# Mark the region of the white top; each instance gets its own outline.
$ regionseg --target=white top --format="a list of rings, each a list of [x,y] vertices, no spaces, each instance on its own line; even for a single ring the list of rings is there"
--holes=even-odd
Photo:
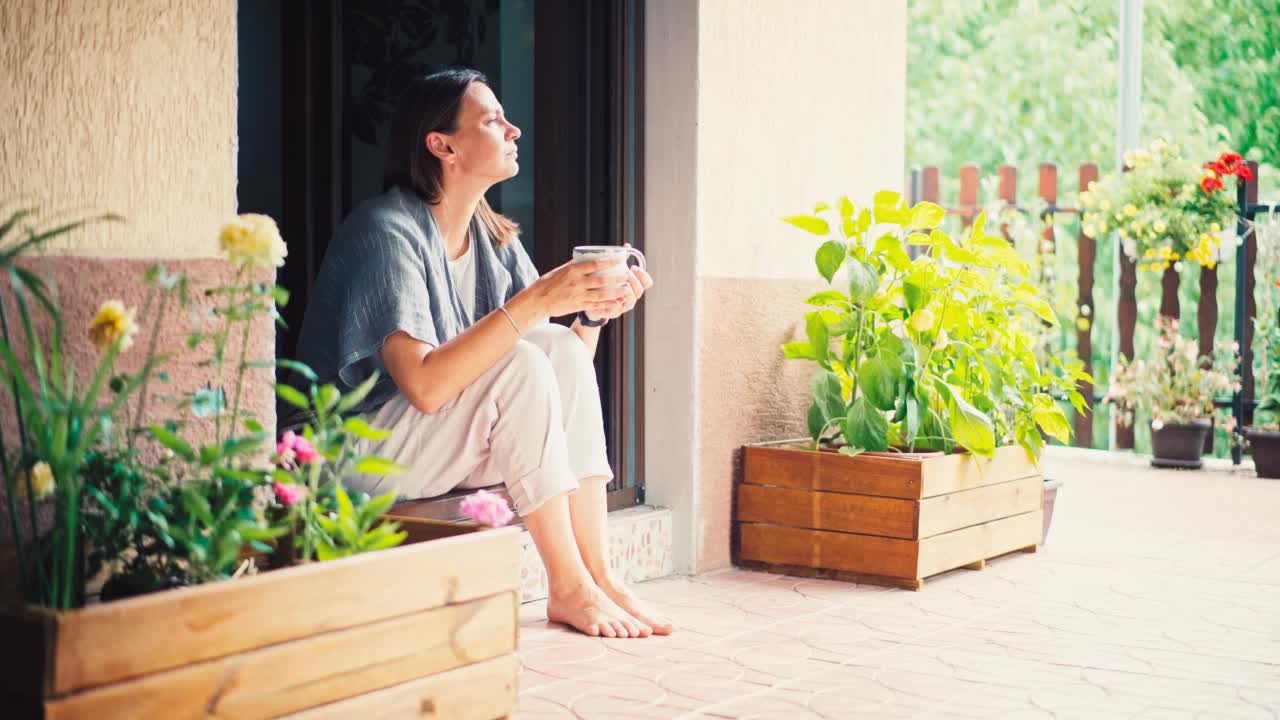
[[[468,237],[465,251],[456,259],[447,261],[448,270],[469,322],[474,322],[476,291],[476,275],[474,257],[471,241]]]

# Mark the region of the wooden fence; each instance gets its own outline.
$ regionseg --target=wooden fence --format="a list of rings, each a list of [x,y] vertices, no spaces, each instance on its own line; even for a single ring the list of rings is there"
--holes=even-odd
[[[1239,428],[1244,426],[1255,403],[1252,343],[1256,310],[1254,270],[1257,256],[1256,234],[1248,231],[1248,222],[1269,207],[1258,204],[1258,163],[1249,162],[1254,180],[1239,183],[1237,194],[1238,233],[1247,239],[1237,248],[1235,320],[1234,336],[1240,347],[1241,391],[1219,403],[1231,407]],[[979,168],[966,164],[959,169],[959,191],[955,204],[942,203],[939,196],[939,168],[931,166],[912,170],[908,182],[910,200],[936,202],[968,226],[983,208],[979,196]],[[1116,311],[1120,352],[1127,358],[1133,358],[1137,311],[1135,263],[1119,253],[1120,278]],[[1202,269],[1199,282],[1200,296],[1197,311],[1198,341],[1201,354],[1211,356],[1220,313],[1217,303],[1218,269]],[[1098,310],[1094,302],[1096,241],[1077,230],[1078,263],[1077,308],[1089,307],[1093,318]],[[1079,208],[1059,205],[1059,170],[1055,164],[1043,163],[1038,166],[1038,196],[1046,205],[1045,212],[1057,215],[1079,215]],[[1163,271],[1160,314],[1176,318],[1181,316],[1178,295],[1180,274],[1171,267]],[[998,200],[1004,207],[1027,211],[1017,203],[1018,168],[1003,164],[998,169]],[[1092,321],[1077,327],[1077,352],[1088,373],[1092,374],[1093,328],[1097,325]],[[1094,445],[1092,416],[1076,415],[1074,444],[1086,447]],[[1098,165],[1090,163],[1079,167],[1075,185],[1082,191],[1099,176]],[[1131,449],[1134,445],[1133,427],[1116,427],[1116,449]],[[1100,398],[1094,387],[1082,382],[1079,389],[1092,407]],[[1053,228],[1045,229],[1044,242],[1055,243]],[[1239,449],[1235,449],[1234,461],[1239,462]]]

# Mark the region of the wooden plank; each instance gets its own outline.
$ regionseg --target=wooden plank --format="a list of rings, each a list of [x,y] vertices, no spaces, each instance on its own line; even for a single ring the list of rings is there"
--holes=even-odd
[[[773,564],[832,569],[864,574],[915,579],[919,541],[750,523],[739,523],[739,557],[743,560]]]
[[[735,560],[735,565],[744,569],[800,577],[806,577],[861,584],[868,584],[914,590],[919,590],[923,584],[921,580],[914,578],[900,578],[839,570],[782,564],[776,564],[742,560]]]
[[[1161,285],[1162,292],[1161,296],[1160,315],[1176,319],[1180,318],[1180,305],[1178,295],[1180,280],[1179,274],[1172,264],[1162,272]]]
[[[1245,301],[1244,340],[1240,348],[1240,373],[1243,397],[1247,400],[1257,399],[1253,366],[1253,341],[1257,312],[1256,285],[1256,268],[1258,253],[1257,232],[1249,232],[1245,242],[1245,266],[1236,270],[1245,273]],[[1257,204],[1259,189],[1259,169],[1257,161],[1249,161],[1247,166],[1251,169],[1254,179],[1245,183],[1245,201],[1250,204]],[[1251,411],[1246,410],[1246,416],[1243,420],[1245,425],[1252,422]],[[1274,279],[1266,277],[1266,282],[1270,283]]]
[[[921,485],[921,461],[886,457],[851,457],[833,452],[817,452],[793,446],[748,446],[744,449],[743,466],[743,484],[770,485],[811,490],[914,499],[920,497]]]
[[[1044,201],[1050,213],[1056,212],[1058,197],[1058,176],[1056,164],[1042,162],[1039,166],[1038,189],[1040,199]],[[1043,230],[1041,241],[1037,247],[1037,253],[1041,256],[1052,252],[1056,238],[1052,224]]]
[[[978,209],[979,172],[975,164],[966,164],[961,166],[959,173],[960,186],[958,196],[958,204],[963,211],[963,226],[967,228],[971,225]]]
[[[340,700],[515,652],[517,600],[514,590],[494,596],[310,637],[162,672],[57,699],[46,704],[46,719],[135,716],[139,717],[187,717],[270,718]]]
[[[1126,256],[1117,244],[1116,251],[1120,269],[1119,297],[1117,307],[1117,323],[1119,331],[1119,350],[1126,359],[1132,360],[1134,356],[1134,338],[1137,316],[1136,285],[1136,264]],[[1117,426],[1115,431],[1116,443],[1115,449],[1132,449],[1134,445],[1134,431],[1132,425],[1127,426],[1119,424],[1117,420],[1113,419]],[[1120,413],[1113,413],[1113,418],[1117,417]]]
[[[58,613],[38,607],[15,607],[0,614],[0,636],[3,640],[3,649],[0,653],[0,692],[17,696],[31,695],[37,697],[47,697],[52,691],[51,680],[53,676],[53,649],[56,644]]]
[[[919,516],[919,538],[926,538],[999,519],[1033,511],[1043,506],[1043,479],[1040,475],[998,484],[929,498],[920,501]]]
[[[347,720],[354,717],[363,720],[399,720],[403,718],[435,718],[454,720],[492,720],[514,712],[517,701],[517,681],[519,662],[513,654],[496,658],[347,700],[287,716],[287,720]]]
[[[1084,372],[1093,375],[1091,335],[1096,313],[1093,300],[1094,272],[1096,257],[1096,240],[1085,235],[1082,229],[1078,233],[1077,242],[1079,268],[1077,286],[1077,307],[1086,323],[1077,326],[1077,355],[1082,360]],[[1074,445],[1091,448],[1093,444],[1093,414],[1076,413],[1074,420]],[[1096,164],[1085,164],[1079,170],[1079,191],[1086,191],[1090,183],[1098,179],[1098,169]],[[1093,385],[1085,381],[1079,381],[1077,388],[1092,410],[1094,389]]]
[[[1201,267],[1199,280],[1200,294],[1197,313],[1197,324],[1200,356],[1214,358],[1214,344],[1219,317],[1217,294],[1218,284],[1218,277],[1217,266],[1212,269]]]
[[[936,496],[1038,475],[1040,470],[1021,446],[1004,446],[996,449],[993,459],[983,459],[963,453],[931,457],[922,461],[920,498]]]
[[[517,589],[520,553],[519,530],[501,528],[381,551],[325,563],[314,563],[235,580],[152,594],[60,614],[56,647],[58,660],[53,687],[57,695],[282,642]],[[121,628],[127,628],[128,642],[121,642]],[[378,592],[377,588],[395,588],[395,592]]]
[[[790,488],[750,485],[740,485],[738,489],[737,520],[741,522],[751,522],[910,539],[916,538],[917,513],[919,508],[917,501],[864,495],[822,492]]]
[[[981,559],[988,559],[1036,545],[1040,541],[1042,526],[1042,509],[924,539],[919,542],[919,577],[924,578],[969,564]]]
[[[922,200],[938,204],[940,195],[939,186],[939,169],[935,166],[928,166],[923,169],[922,190]]]

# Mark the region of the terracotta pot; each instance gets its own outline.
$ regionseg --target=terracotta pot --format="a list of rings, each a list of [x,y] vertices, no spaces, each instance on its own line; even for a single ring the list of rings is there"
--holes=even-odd
[[[1152,429],[1152,441],[1153,457],[1151,463],[1153,467],[1172,468],[1197,469],[1202,467],[1201,458],[1207,435],[1212,429],[1212,424],[1207,420],[1195,420],[1185,424],[1166,424],[1159,430]]]
[[[1275,479],[1280,478],[1280,432],[1274,431],[1262,431],[1250,429],[1247,434],[1251,454],[1254,460],[1258,477],[1263,478]]]
[[[1051,524],[1056,496],[1057,493],[1062,484],[1060,480],[1045,478],[1043,488],[1043,516],[1042,545],[1046,542]]]

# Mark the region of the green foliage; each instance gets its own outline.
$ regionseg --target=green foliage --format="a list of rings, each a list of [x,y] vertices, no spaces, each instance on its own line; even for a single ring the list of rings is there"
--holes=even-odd
[[[821,204],[812,216],[792,216],[785,221],[811,233],[827,228],[823,248],[840,247],[841,257],[834,263],[830,251],[820,250],[814,261],[820,275],[837,288],[813,295],[807,302],[820,308],[805,314],[807,340],[788,343],[781,348],[788,358],[811,360],[820,366],[811,384],[813,403],[806,418],[813,440],[841,445],[841,452],[963,448],[978,456],[991,456],[999,444],[1017,443],[1036,456],[1043,446],[1042,432],[1066,442],[1071,429],[1064,412],[1053,401],[1054,394],[1069,398],[1077,380],[1089,378],[1072,365],[1038,356],[1044,326],[1056,319],[1037,287],[1028,281],[1029,267],[1005,240],[985,234],[985,217],[979,216],[971,230],[954,239],[937,228],[945,216],[941,208],[928,202],[909,208],[897,192],[877,192],[872,207],[859,210],[846,198],[839,199],[839,222],[827,222],[832,208]],[[913,260],[904,249],[908,244],[928,249]]]
[[[353,498],[340,486],[335,488],[331,501],[325,503],[324,511],[316,519],[323,533],[316,548],[317,558],[322,561],[336,559],[360,553],[390,548],[400,544],[407,537],[407,533],[399,530],[399,524],[394,522],[382,522],[382,516],[394,503],[396,495],[393,491],[371,500],[367,494],[359,493]]]

